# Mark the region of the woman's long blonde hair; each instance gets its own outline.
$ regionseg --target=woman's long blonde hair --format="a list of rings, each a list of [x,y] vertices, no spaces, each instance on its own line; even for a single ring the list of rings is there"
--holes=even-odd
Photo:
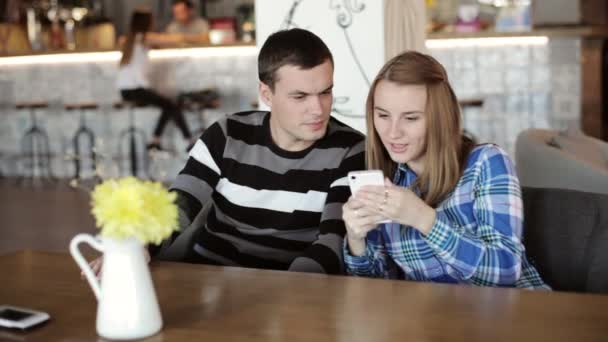
[[[126,40],[121,50],[122,52],[122,56],[120,62],[121,66],[129,64],[131,60],[136,39],[138,34],[142,34],[145,38],[145,33],[151,29],[152,23],[152,16],[151,12],[143,9],[139,9],[133,12],[130,24],[130,29],[126,37]]]
[[[424,171],[418,177],[414,186],[420,190],[424,201],[434,208],[453,190],[462,174],[466,158],[476,143],[462,134],[461,114],[458,101],[448,81],[447,73],[441,64],[432,57],[415,51],[407,51],[393,58],[385,64],[372,83],[367,97],[366,110],[367,139],[366,144],[366,160],[368,169],[381,169],[391,180],[394,176],[397,165],[390,157],[389,153],[383,145],[374,126],[374,97],[377,85],[381,81],[387,81],[402,85],[425,85],[427,92],[426,111],[426,148],[424,154]]]

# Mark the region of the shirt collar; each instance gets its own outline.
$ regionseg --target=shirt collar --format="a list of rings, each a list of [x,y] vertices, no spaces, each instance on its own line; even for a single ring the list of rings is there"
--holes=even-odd
[[[397,168],[393,182],[395,184],[401,185],[406,187],[412,184],[417,178],[416,173],[404,163],[398,163]]]

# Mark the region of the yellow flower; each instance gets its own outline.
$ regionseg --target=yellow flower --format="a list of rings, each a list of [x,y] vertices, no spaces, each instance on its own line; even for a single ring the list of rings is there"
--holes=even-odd
[[[171,235],[173,231],[178,229],[178,214],[177,207],[174,202],[176,197],[175,193],[169,192],[159,183],[147,181],[141,181],[133,177],[128,177],[117,180],[108,180],[96,186],[92,194],[92,212],[96,220],[96,224],[101,230],[101,235],[117,239],[122,239],[130,237],[135,237],[143,243],[151,243],[158,244]]]

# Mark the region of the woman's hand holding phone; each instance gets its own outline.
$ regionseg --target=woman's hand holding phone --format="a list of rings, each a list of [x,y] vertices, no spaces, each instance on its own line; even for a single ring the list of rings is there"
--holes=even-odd
[[[351,254],[359,256],[365,254],[365,240],[367,233],[378,226],[386,217],[369,209],[363,202],[359,200],[357,194],[367,186],[374,185],[383,185],[383,176],[382,171],[376,170],[368,170],[366,171],[356,171],[348,173],[348,180],[352,195],[343,207],[343,218],[347,232],[347,239]]]
[[[343,220],[344,220],[347,232],[347,240],[352,255],[359,256],[363,255],[365,252],[365,239],[368,232],[374,229],[378,226],[378,222],[382,220],[383,216],[374,213],[365,207],[365,205],[356,198],[351,196],[349,200],[343,205]]]
[[[405,226],[410,226],[418,230],[425,235],[429,233],[435,220],[435,210],[427,204],[411,190],[407,188],[393,184],[386,178],[383,186],[367,186],[360,189],[357,194],[357,199],[374,214],[381,215],[385,219],[395,222]]]

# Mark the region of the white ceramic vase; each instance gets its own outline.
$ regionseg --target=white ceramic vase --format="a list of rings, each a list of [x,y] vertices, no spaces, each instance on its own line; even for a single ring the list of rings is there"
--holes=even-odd
[[[97,333],[104,338],[121,340],[143,338],[157,333],[162,327],[162,320],[157,299],[149,270],[148,264],[144,256],[142,243],[134,238],[119,240],[103,237],[97,238],[87,234],[78,234],[70,242],[70,253],[84,273],[98,301],[96,325]],[[100,283],[78,248],[83,241],[103,253],[103,263]]]

